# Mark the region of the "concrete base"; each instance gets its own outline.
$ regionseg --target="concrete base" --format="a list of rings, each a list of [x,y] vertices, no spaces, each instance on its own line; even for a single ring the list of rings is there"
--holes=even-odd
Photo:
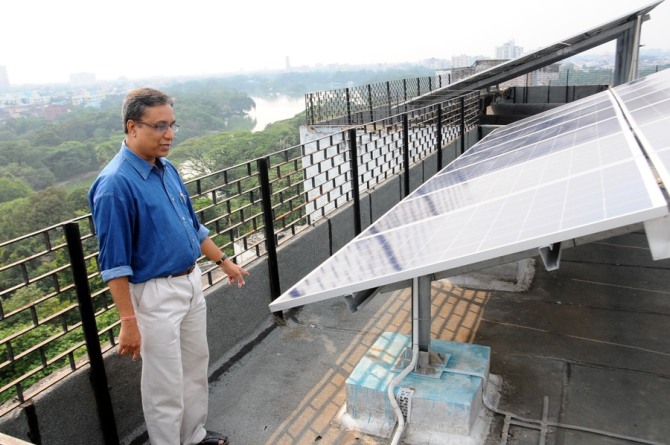
[[[530,258],[485,269],[482,270],[448,278],[448,281],[453,285],[469,289],[490,290],[494,290],[508,292],[527,292],[531,285],[535,274],[535,260]]]
[[[410,373],[395,389],[396,395],[403,388],[414,390],[411,396],[409,418],[403,438],[405,443],[438,444],[482,444],[488,433],[491,417],[482,402],[485,382],[490,382],[487,398],[497,404],[497,390],[492,388],[499,387],[499,379],[494,376],[489,377],[490,347],[449,341],[431,340],[431,351],[443,354],[449,358],[441,377],[437,379]],[[388,332],[382,334],[361,360],[346,381],[346,405],[341,412],[340,421],[343,427],[386,438],[391,437],[396,423],[396,418],[387,396],[388,386],[399,373],[393,371],[393,365],[406,348],[411,346],[411,336]]]

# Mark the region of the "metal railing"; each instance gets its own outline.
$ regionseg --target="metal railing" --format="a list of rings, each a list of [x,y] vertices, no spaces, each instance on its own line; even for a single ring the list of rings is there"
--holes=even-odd
[[[444,147],[478,124],[478,93],[469,93],[458,99],[372,122],[353,131],[346,130],[257,159],[187,181],[186,185],[199,218],[210,229],[212,240],[239,264],[244,265],[266,255],[317,220],[354,199],[352,166],[354,160],[358,175],[355,188],[368,189],[401,172],[408,176],[408,167],[435,152],[440,145]],[[115,347],[120,323],[109,291],[102,281],[97,266],[97,244],[92,218],[89,214],[0,244],[0,347],[3,357],[0,370],[0,416],[11,411],[68,375],[89,364],[85,335],[65,230],[74,223],[78,229],[86,281],[90,290],[91,309],[97,326],[101,354]],[[203,257],[200,261],[205,289],[219,283],[224,277],[218,268]],[[271,300],[279,296],[275,270],[271,272]],[[352,160],[351,149],[355,144],[357,155]]]
[[[450,77],[443,75],[435,76],[399,80],[340,89],[309,93],[305,95],[307,125],[359,125],[400,114],[406,110],[401,106],[410,100],[447,85]]]

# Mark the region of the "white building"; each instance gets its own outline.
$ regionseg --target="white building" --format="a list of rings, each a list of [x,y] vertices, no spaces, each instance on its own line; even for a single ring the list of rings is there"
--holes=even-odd
[[[523,54],[523,48],[519,46],[516,46],[514,40],[510,40],[502,45],[503,46],[496,47],[496,59],[515,59],[519,57]]]

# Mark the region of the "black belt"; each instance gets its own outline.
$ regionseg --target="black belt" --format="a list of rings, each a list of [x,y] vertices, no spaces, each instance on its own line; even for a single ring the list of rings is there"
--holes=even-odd
[[[195,264],[194,264],[187,269],[186,270],[179,273],[173,274],[172,277],[178,277],[190,274],[194,269],[195,268]]]

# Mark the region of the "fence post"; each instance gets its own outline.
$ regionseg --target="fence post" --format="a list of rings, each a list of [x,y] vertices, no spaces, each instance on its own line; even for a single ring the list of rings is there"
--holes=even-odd
[[[358,164],[358,157],[356,133],[356,129],[349,129],[348,134],[351,158],[350,159],[350,163],[352,187],[354,215],[354,222],[355,234],[356,236],[360,234],[362,230],[361,217],[361,211]]]
[[[91,369],[91,381],[97,405],[99,420],[102,430],[105,445],[118,445],[119,441],[113,409],[110,396],[94,311],[92,303],[88,277],[78,223],[71,222],[64,224],[64,230],[67,242],[73,277],[87,350]]]
[[[350,96],[350,92],[349,88],[346,88],[345,91],[346,102],[347,116],[347,124],[351,125],[352,123],[351,109]]]
[[[443,160],[442,145],[441,147],[442,141],[442,120],[443,116],[442,109],[442,105],[438,103],[437,108],[437,115],[436,134],[437,156],[437,171],[439,172],[443,167]]]
[[[316,121],[315,122],[315,117],[314,112],[315,114],[315,108],[313,99],[314,93],[309,93],[305,96],[306,102],[306,111],[307,109],[306,118],[307,122],[305,123],[308,125],[314,125]]]
[[[460,134],[461,138],[460,145],[460,154],[463,154],[465,151],[465,97],[461,95],[460,100]]]
[[[372,93],[371,86],[369,83],[367,86],[369,110],[370,112],[370,122],[372,122],[375,120],[374,117],[374,111]]]
[[[390,82],[387,81],[386,84],[387,93],[388,107],[388,116],[389,118],[392,114],[392,99],[390,87]]]
[[[276,248],[276,239],[274,231],[274,213],[272,207],[272,200],[269,173],[269,162],[268,158],[259,158],[257,161],[257,167],[259,172],[261,196],[265,234],[265,243],[268,256],[268,269],[270,285],[270,295],[272,302],[281,295],[280,281],[279,277],[277,253]],[[283,320],[283,315],[281,311],[272,313],[278,321]]]
[[[403,154],[404,172],[403,176],[404,192],[404,197],[408,196],[410,192],[410,178],[409,143],[409,130],[408,117],[407,113],[402,114],[403,130],[402,136],[403,142]]]

